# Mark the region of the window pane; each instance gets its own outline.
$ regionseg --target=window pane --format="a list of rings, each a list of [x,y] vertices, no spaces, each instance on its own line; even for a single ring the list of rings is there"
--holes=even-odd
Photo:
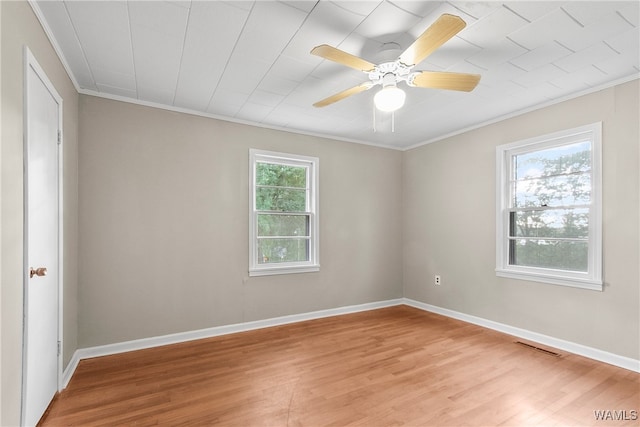
[[[319,159],[315,157],[250,149],[249,188],[250,194],[253,198],[249,204],[249,212],[251,220],[249,231],[249,275],[254,276],[319,271],[318,258],[319,253],[318,228],[316,213],[318,201],[317,184]]]
[[[586,172],[590,171],[590,141],[583,142],[546,149],[525,154],[517,155],[515,159],[515,180],[563,174],[567,174],[579,172]]]
[[[287,239],[264,239],[258,239],[258,263],[261,264],[308,261],[309,259],[309,240],[304,238],[300,239],[293,238]]]
[[[589,226],[589,208],[580,208],[578,209],[555,209],[535,211],[521,211],[511,212],[510,223],[511,236],[516,237],[544,237],[567,238],[588,238]]]
[[[307,191],[303,189],[271,188],[259,187],[256,190],[256,210],[261,211],[301,212],[306,212],[306,199]]]
[[[567,206],[589,204],[591,197],[591,183],[589,174],[577,174],[573,175],[554,176],[517,181],[513,183],[514,187],[514,207]]]
[[[307,168],[301,167],[283,165],[257,162],[256,167],[256,184],[259,185],[274,186],[289,187],[306,188],[306,184]]]
[[[258,236],[290,236],[294,237],[309,236],[309,215],[288,215],[266,214],[258,214]]]
[[[515,265],[587,272],[588,268],[588,245],[586,241],[553,241],[541,239],[515,239],[510,241],[509,260],[509,264]]]

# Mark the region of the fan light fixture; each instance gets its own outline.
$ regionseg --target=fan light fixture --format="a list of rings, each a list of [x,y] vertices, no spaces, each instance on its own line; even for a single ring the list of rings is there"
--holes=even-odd
[[[374,95],[374,105],[376,109],[387,112],[392,112],[402,107],[405,101],[405,92],[397,87],[400,82],[405,82],[407,86],[411,87],[452,90],[470,92],[477,86],[481,76],[476,74],[459,73],[446,71],[411,71],[414,67],[467,26],[461,17],[444,13],[433,23],[406,49],[394,60],[389,60],[399,49],[399,45],[393,42],[383,44],[380,51],[387,62],[376,64],[331,46],[325,44],[314,47],[311,51],[312,54],[363,72],[368,75],[368,80],[358,85],[342,91],[328,97],[313,104],[314,107],[325,107],[353,95],[366,91],[380,84],[383,88]]]
[[[405,101],[406,95],[403,90],[394,85],[384,86],[380,91],[378,91],[374,97],[374,102],[377,109],[386,112],[392,112],[397,110],[403,106]]]

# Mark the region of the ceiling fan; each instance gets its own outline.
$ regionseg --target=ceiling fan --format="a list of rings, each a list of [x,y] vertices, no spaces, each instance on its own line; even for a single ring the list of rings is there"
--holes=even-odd
[[[480,79],[481,75],[449,72],[421,71],[412,71],[412,68],[426,58],[438,48],[462,30],[467,25],[460,17],[444,13],[412,43],[395,61],[385,62],[376,65],[366,60],[325,44],[317,46],[311,50],[312,54],[364,72],[368,74],[369,80],[357,86],[350,88],[317,102],[312,106],[319,107],[324,107],[348,97],[370,89],[380,84],[383,88],[374,95],[374,103],[379,110],[391,112],[403,106],[406,94],[396,85],[404,81],[410,87],[432,88],[462,91],[468,92],[474,90]]]

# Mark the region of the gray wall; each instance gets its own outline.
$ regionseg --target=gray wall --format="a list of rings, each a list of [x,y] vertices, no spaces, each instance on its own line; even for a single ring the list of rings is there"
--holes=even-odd
[[[77,347],[77,246],[78,218],[77,165],[78,95],[28,3],[24,1],[16,2],[1,1],[1,94],[2,112],[0,169],[1,173],[1,267],[1,363],[2,376],[1,383],[2,414],[0,425],[6,426],[19,424],[22,363],[23,262],[23,45],[28,46],[63,99],[64,165],[63,187],[64,195],[64,302],[64,346],[63,361],[66,366]]]
[[[402,152],[253,127],[81,95],[80,106],[80,172],[79,347],[85,347],[337,307],[402,297],[401,196]],[[320,157],[320,272],[248,278],[248,148],[264,149]]]
[[[496,321],[636,359],[640,358],[640,320],[639,221],[640,217],[639,84],[634,81],[529,113],[405,152],[403,158],[403,246],[404,297]],[[495,146],[578,126],[603,121],[603,198],[604,292],[601,292],[495,277]],[[441,275],[443,284],[437,287],[432,284],[435,273]]]

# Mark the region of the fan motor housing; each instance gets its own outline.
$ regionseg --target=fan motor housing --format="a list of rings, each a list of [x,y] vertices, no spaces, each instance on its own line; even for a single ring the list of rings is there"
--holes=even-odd
[[[392,62],[387,62],[376,65],[373,71],[369,72],[369,78],[373,83],[386,85],[391,83],[387,83],[391,77],[386,76],[392,76],[395,82],[405,81],[410,72],[410,67],[408,67],[397,60]]]

